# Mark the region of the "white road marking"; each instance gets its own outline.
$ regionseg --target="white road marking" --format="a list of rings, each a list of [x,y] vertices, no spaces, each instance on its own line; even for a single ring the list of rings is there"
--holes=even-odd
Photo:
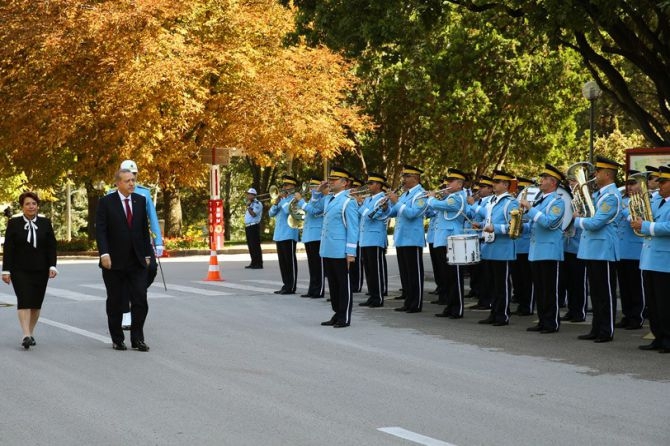
[[[100,341],[107,344],[111,344],[111,339],[108,337],[72,326],[41,317],[40,316],[39,322],[55,327],[60,328],[64,330]]]
[[[430,446],[456,446],[451,443],[449,443],[429,437],[404,429],[400,427],[384,427],[376,429],[378,430],[397,437],[402,438],[421,445]]]
[[[228,295],[232,294],[220,291],[216,291],[198,288],[167,283],[168,291],[173,290],[180,291],[188,293],[209,296],[220,296]],[[154,284],[162,289],[162,285]]]
[[[107,298],[99,296],[95,296],[65,289],[52,287],[48,287],[46,293],[49,295],[63,298],[78,301],[103,301]]]
[[[266,288],[256,287],[248,285],[239,284],[223,281],[224,282],[210,281],[193,281],[196,283],[204,284],[214,286],[235,289],[243,290],[248,291],[253,291],[265,293],[273,293],[275,290],[271,288]]]
[[[169,298],[174,297],[160,292],[147,290],[147,294],[148,298]],[[95,283],[97,284],[80,284],[80,286],[86,287],[99,290],[106,291],[105,284]],[[102,299],[102,300],[106,300],[106,297]]]
[[[242,280],[242,282],[252,282],[261,284],[274,285],[282,286],[283,282],[275,280],[271,280],[253,279],[245,279],[247,280]]]

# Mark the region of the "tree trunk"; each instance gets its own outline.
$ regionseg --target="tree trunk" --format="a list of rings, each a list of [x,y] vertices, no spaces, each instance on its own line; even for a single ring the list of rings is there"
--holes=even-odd
[[[176,237],[182,235],[182,212],[179,191],[175,189],[167,189],[163,191],[165,211],[165,230],[164,237]]]
[[[100,198],[104,192],[96,189],[93,186],[90,182],[86,182],[85,186],[87,195],[87,209],[88,213],[87,218],[87,237],[90,242],[96,239],[96,231],[95,222],[98,202]]]

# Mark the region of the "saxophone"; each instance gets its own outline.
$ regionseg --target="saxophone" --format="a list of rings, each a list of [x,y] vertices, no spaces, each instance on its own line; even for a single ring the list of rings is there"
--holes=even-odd
[[[509,223],[508,236],[512,239],[517,239],[521,235],[523,223],[523,215],[525,214],[525,210],[517,208],[510,211],[509,214]],[[519,201],[526,200],[528,193],[529,188],[528,186],[523,189],[520,196]]]
[[[629,177],[629,179],[635,179],[640,188],[640,192],[630,194],[629,209],[631,220],[637,220],[638,217],[643,220],[653,222],[654,220],[650,200],[650,196],[647,185],[647,179],[649,172],[640,172]],[[636,236],[643,237],[645,236],[637,230],[633,230]]]

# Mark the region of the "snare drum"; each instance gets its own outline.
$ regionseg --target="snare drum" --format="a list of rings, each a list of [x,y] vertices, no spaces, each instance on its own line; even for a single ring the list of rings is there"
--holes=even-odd
[[[447,259],[449,264],[454,265],[466,265],[478,263],[480,262],[480,251],[479,236],[476,234],[464,234],[460,235],[452,235],[447,238]]]

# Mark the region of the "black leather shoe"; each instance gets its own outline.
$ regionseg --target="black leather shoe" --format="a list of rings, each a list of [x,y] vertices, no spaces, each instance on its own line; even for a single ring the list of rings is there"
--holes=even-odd
[[[251,267],[247,267],[250,269],[263,269],[263,266],[249,266]]]
[[[495,322],[494,320],[490,318],[488,318],[478,321],[478,324],[493,324]]]
[[[313,297],[310,294],[301,294],[300,297],[304,298]]]
[[[639,349],[645,351],[649,351],[660,350],[662,347],[659,345],[652,342],[653,343],[638,346]]]
[[[406,310],[406,313],[420,313],[422,310],[418,308],[414,309],[410,309]]]
[[[613,337],[598,337],[593,341],[596,343],[602,343],[611,342],[613,339]]]
[[[447,303],[446,301],[438,300],[434,300],[429,302],[429,303],[439,305],[447,305]]]
[[[122,330],[130,330],[131,328],[131,326],[129,325],[122,325]]]
[[[248,269],[254,268],[251,266],[253,265],[247,265],[243,268]]]
[[[581,340],[593,340],[597,339],[597,335],[590,333],[589,334],[581,335],[578,336],[578,339]]]
[[[337,322],[333,324],[334,329],[335,328],[342,328],[347,327],[351,324],[341,322]]]
[[[490,325],[498,327],[499,326],[505,326],[509,325],[509,322],[505,322],[499,321],[501,322],[494,322]]]
[[[371,308],[379,308],[383,307],[383,303],[370,303],[368,306]]]
[[[30,343],[31,346],[35,346],[36,344],[36,342],[33,336],[31,336],[30,339],[31,342]]]
[[[274,291],[274,294],[283,294],[284,290],[285,291],[282,287],[282,289]]]
[[[405,296],[401,295],[400,296],[394,297],[393,296],[392,300],[405,300]]]
[[[150,349],[148,345],[142,340],[138,340],[140,341],[132,342],[131,345],[132,348],[142,352],[148,352]]]
[[[658,351],[659,353],[664,354],[670,353],[670,348],[667,348],[663,347],[665,348],[660,348]]]
[[[323,326],[331,326],[335,325],[336,321],[332,319],[327,321],[321,322],[322,327]]]
[[[394,311],[401,312],[406,312],[408,310],[407,307],[403,306],[401,307],[395,308]]]
[[[369,301],[364,301],[366,302],[362,302],[358,304],[358,305],[362,307],[366,307],[371,306],[372,303]]]
[[[539,332],[542,334],[546,334],[557,333],[558,331],[558,329],[543,329]]]
[[[517,311],[511,313],[512,315],[523,316],[530,316],[534,314],[531,312],[517,310]]]
[[[29,349],[31,344],[31,340],[29,336],[25,336],[22,341],[22,345],[24,349]]]
[[[315,299],[322,298],[325,296],[310,296],[310,298]]]
[[[470,308],[470,309],[475,310],[491,310],[491,306],[477,304],[471,307]]]
[[[573,317],[573,316],[568,313],[565,314],[565,315],[559,318],[561,322],[562,321],[572,321]]]
[[[585,322],[587,320],[584,318],[574,318],[569,321],[575,323]]]
[[[290,295],[295,294],[294,292],[287,290],[280,290],[280,292],[276,294],[285,295]]]
[[[526,331],[531,332],[540,332],[544,329],[538,325],[535,326],[529,327],[526,330]]]
[[[123,351],[127,350],[127,348],[124,342],[119,342],[121,343],[114,343],[112,344],[112,348],[115,350]]]
[[[444,313],[439,313],[435,314],[435,317],[446,318],[451,316],[450,314],[446,313],[442,312]]]

